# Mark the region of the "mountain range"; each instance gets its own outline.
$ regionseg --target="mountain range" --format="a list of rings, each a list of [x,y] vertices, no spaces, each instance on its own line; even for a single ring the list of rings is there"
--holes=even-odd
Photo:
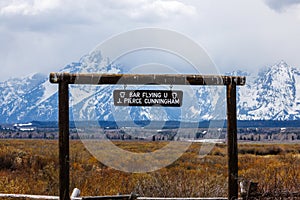
[[[193,87],[184,92],[184,100],[183,107],[179,108],[143,107],[115,107],[113,103],[113,90],[125,86],[118,86],[114,85],[104,86],[72,85],[70,88],[70,106],[71,120],[125,121],[148,121],[149,123],[154,120],[159,121],[198,121],[214,119],[222,119],[226,117],[225,100],[225,89],[221,87],[216,88],[204,87]],[[237,88],[237,111],[239,120],[300,120],[300,69],[289,66],[286,62],[282,61],[272,66],[266,67],[256,74],[240,71],[230,72],[226,75],[242,75],[247,77],[246,85]],[[50,83],[48,76],[37,73],[20,78],[14,78],[0,83],[0,123],[11,123],[37,121],[58,121],[58,86]],[[95,51],[82,57],[78,62],[74,62],[64,67],[61,72],[80,73],[124,73],[122,66],[118,65],[110,64],[109,59],[102,56],[101,51]],[[130,89],[135,89],[140,87],[130,85]],[[156,86],[160,89],[166,89],[162,86]]]

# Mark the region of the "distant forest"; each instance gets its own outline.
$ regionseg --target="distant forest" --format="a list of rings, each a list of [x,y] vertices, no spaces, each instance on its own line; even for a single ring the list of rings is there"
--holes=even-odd
[[[142,140],[155,141],[162,140],[166,141],[175,140],[193,140],[214,139],[218,139],[225,142],[227,136],[226,127],[226,121],[220,121],[193,123],[172,121],[166,122],[162,126],[162,122],[151,122],[151,126],[148,126],[150,122],[146,121],[138,121],[133,124],[128,122],[88,122],[90,121],[74,122],[70,121],[70,139],[100,139],[107,138],[113,140]],[[300,140],[300,121],[238,121],[238,140],[247,142],[270,142],[274,141],[287,142],[296,142]],[[58,121],[48,122],[34,121],[26,124],[4,124],[0,125],[0,138],[7,139],[58,139]],[[182,131],[178,134],[179,127]]]
[[[161,127],[162,122],[158,121],[157,122],[149,121],[134,121],[135,126],[146,127],[151,123],[151,128],[162,128],[166,129],[195,127],[198,125],[199,128],[209,128],[211,124],[223,124],[223,128],[227,128],[227,124],[226,120],[218,121],[202,121],[198,123],[196,122],[190,122],[170,121],[166,121],[163,127]],[[279,121],[267,120],[256,120],[244,121],[238,120],[237,123],[238,128],[276,128],[289,127],[300,128],[300,120]],[[133,124],[125,121],[123,122],[106,121],[92,122],[78,122],[70,121],[70,128],[75,128],[78,126],[87,124],[95,126],[99,126],[103,128],[118,128],[131,126],[128,124]],[[58,128],[58,121],[31,121],[32,125],[39,128]],[[8,124],[0,124],[0,128],[8,126]]]

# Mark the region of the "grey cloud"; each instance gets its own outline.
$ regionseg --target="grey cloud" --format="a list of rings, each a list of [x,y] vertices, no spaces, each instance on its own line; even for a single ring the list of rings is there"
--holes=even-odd
[[[300,6],[300,0],[265,0],[266,4],[272,9],[277,11],[280,12],[291,6],[299,4]]]

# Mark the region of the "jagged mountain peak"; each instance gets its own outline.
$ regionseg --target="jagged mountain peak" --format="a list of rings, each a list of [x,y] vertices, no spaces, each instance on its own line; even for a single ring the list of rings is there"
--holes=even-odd
[[[240,70],[233,70],[235,71],[225,73],[226,75],[231,76],[248,76],[252,75],[248,72]]]
[[[283,60],[281,60],[281,61],[273,65],[266,68],[267,73],[272,73],[279,74],[279,75],[283,73],[287,73],[289,74],[294,73],[292,72],[296,69],[294,68],[288,64]]]
[[[285,60],[281,60],[280,63],[279,61],[277,65],[283,67],[290,67]]]
[[[28,91],[35,87],[39,84],[45,81],[45,75],[40,73],[34,73],[18,78],[10,78],[7,80],[3,82],[0,82],[0,89],[1,87],[0,94],[2,94],[3,95],[9,91],[14,92],[17,94],[23,93]]]
[[[241,101],[240,108],[242,115],[241,119],[251,119],[278,120],[294,120],[300,118],[300,113],[296,110],[299,110],[297,102],[297,85],[295,76],[297,75],[297,69],[290,66],[284,61],[280,61],[280,62],[272,66],[267,67],[260,71],[256,77],[253,82],[248,82],[248,86],[240,89],[240,99]]]
[[[110,59],[109,58],[102,55],[101,50],[97,49],[95,49],[95,50],[85,55],[77,62],[73,62],[65,67],[64,66],[63,72],[78,73],[105,73],[103,72],[112,73],[120,73],[121,69],[121,67],[112,63],[110,63]]]
[[[287,64],[286,62],[282,60],[278,63],[268,67],[264,68],[259,72],[258,77],[261,77],[257,79],[258,81],[268,85],[270,86],[271,85],[275,86],[276,84],[280,87],[285,84],[289,84],[294,81],[294,77],[296,69]]]
[[[6,80],[7,81],[0,82],[1,84],[6,83],[11,83],[9,82],[13,83],[15,82],[16,83],[20,83],[20,81],[31,80],[38,80],[45,77],[45,75],[41,73],[31,73],[31,74],[20,77],[12,77]]]

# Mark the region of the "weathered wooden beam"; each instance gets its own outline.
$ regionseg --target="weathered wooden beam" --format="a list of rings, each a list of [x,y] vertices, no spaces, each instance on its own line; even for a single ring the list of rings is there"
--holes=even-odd
[[[210,75],[199,75],[177,74],[81,74],[59,73],[50,73],[50,83],[59,83],[65,81],[69,84],[110,84],[143,85],[149,85],[153,84],[164,85],[228,85],[234,83],[237,85],[245,85],[246,79],[244,76],[232,76]]]
[[[59,196],[51,196],[41,195],[37,195],[21,194],[0,194],[0,198],[12,198],[16,199],[14,198],[30,199],[38,199],[53,200],[59,200]]]

